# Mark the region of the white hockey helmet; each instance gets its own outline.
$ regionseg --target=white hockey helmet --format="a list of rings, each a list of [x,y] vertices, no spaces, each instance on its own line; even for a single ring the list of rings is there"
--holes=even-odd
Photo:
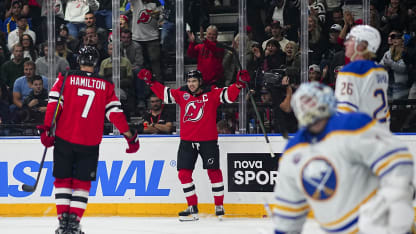
[[[336,99],[333,90],[329,87],[324,85],[317,82],[308,82],[300,85],[300,86],[294,94],[291,100],[291,105],[300,127],[307,127],[315,123],[319,120],[328,117],[332,116],[336,111]]]
[[[353,27],[347,36],[346,39],[347,40],[353,37],[357,43],[363,41],[367,42],[367,49],[369,52],[376,53],[381,43],[381,37],[379,31],[375,28],[371,26],[367,25],[358,25]]]

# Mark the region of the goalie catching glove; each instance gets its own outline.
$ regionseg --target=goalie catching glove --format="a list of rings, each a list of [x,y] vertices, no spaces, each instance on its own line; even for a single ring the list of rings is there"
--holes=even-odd
[[[129,138],[124,135],[125,138],[128,144],[128,148],[126,149],[126,153],[134,153],[138,151],[140,147],[139,138],[137,132],[130,138]]]
[[[152,75],[151,71],[150,71],[146,69],[141,69],[137,76],[138,78],[142,80],[148,85],[152,85],[154,81],[152,79]]]
[[[240,87],[238,88],[246,88],[251,79],[249,74],[247,70],[242,70],[238,72],[237,77],[236,85]]]
[[[38,125],[37,128],[39,132],[40,136],[41,142],[44,146],[48,148],[54,145],[55,137],[49,135],[50,127],[45,125]]]

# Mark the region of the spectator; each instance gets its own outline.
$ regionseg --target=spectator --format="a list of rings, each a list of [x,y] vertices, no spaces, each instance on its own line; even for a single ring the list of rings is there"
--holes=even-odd
[[[309,9],[310,14],[318,18],[321,25],[323,26],[326,22],[326,8],[324,4],[325,1],[319,0],[308,0],[309,5],[308,9]]]
[[[176,14],[176,11],[175,6],[176,8],[175,0],[165,0],[165,4],[163,10],[163,22],[161,34],[161,41],[162,49],[167,52],[168,51],[173,51],[175,48],[175,34],[176,30],[175,25],[176,20],[175,18]]]
[[[322,34],[322,30],[321,26],[320,26],[317,18],[313,16],[309,16],[308,18],[308,22],[309,48],[309,64],[320,64],[322,58],[322,54],[323,54],[327,45],[327,38]]]
[[[150,65],[152,72],[158,80],[163,80],[161,75],[160,56],[160,49],[159,26],[159,22],[162,18],[160,13],[161,13],[162,8],[155,3],[150,0],[131,0],[131,4],[133,13],[132,26],[132,39],[137,42],[142,46],[143,50],[144,57],[146,64]]]
[[[217,47],[217,43],[218,30],[216,26],[210,25],[206,30],[206,37],[202,44],[196,44],[195,37],[192,32],[188,32],[188,36],[190,43],[187,51],[187,55],[192,58],[197,58],[197,69],[203,74],[203,78],[204,84],[208,85],[212,84],[224,78],[223,77],[224,70],[222,64],[224,53],[224,49]]]
[[[95,27],[97,35],[98,35],[99,42],[98,43],[102,45],[104,47],[107,45],[108,33],[107,29],[101,28],[102,27],[97,27],[96,23],[96,19],[94,13],[91,11],[90,11],[86,13],[84,17],[84,21],[85,27],[81,28],[79,32],[79,38],[82,38],[86,33],[86,28],[91,27]]]
[[[120,100],[122,104],[126,117],[129,118],[134,109],[134,90],[133,86],[134,80],[133,82],[132,66],[129,60],[126,57],[122,56],[120,58]],[[103,60],[99,68],[99,75],[109,81],[113,81],[112,67],[112,52],[113,46],[111,42],[108,46],[108,53],[109,57]]]
[[[121,32],[121,55],[127,57],[130,62],[132,66],[133,72],[133,77],[137,77],[138,72],[143,68],[143,64],[144,60],[143,57],[143,53],[141,45],[137,42],[132,40],[132,34],[131,30],[127,29],[123,29]],[[139,109],[145,109],[145,83],[139,79],[135,79],[134,84],[136,96],[136,102]]]
[[[262,87],[260,91],[260,100],[263,105],[263,110],[259,113],[262,115],[263,125],[267,133],[271,133],[272,131],[272,126],[274,126],[273,115],[273,102],[272,95],[268,89],[264,87]]]
[[[333,24],[329,30],[329,42],[326,49],[322,55],[322,59],[320,64],[319,65],[322,69],[322,74],[323,81],[327,84],[329,84],[329,75],[328,73],[329,65],[337,52],[342,50],[343,46],[339,44],[339,35],[342,29],[342,26],[337,24]]]
[[[222,64],[224,68],[224,79],[217,82],[218,86],[222,87],[231,85],[235,80],[234,80],[239,70],[238,63],[236,60],[235,56],[232,51],[227,50],[225,53]],[[246,56],[245,57],[246,59],[247,69],[250,75],[254,77],[254,72],[256,68],[251,61],[253,57],[253,53],[251,49],[253,45],[259,43],[250,39],[249,35],[249,31],[247,31],[248,35],[245,37],[246,45],[245,52]],[[239,48],[240,34],[237,34],[232,42],[232,46],[238,54]]]
[[[311,81],[322,82],[322,80],[321,71],[319,66],[315,64],[313,64],[309,66],[309,74],[308,79],[311,83]]]
[[[62,37],[66,42],[67,48],[73,52],[74,53],[76,52],[79,44],[79,40],[70,35],[68,29],[65,24],[61,24],[59,27],[58,32],[59,35],[58,36]]]
[[[335,8],[331,13],[331,19],[329,20],[328,21],[327,25],[328,27],[334,24],[338,24],[339,25],[344,26],[344,19],[343,12],[341,8]]]
[[[46,109],[46,107],[48,103],[48,93],[46,88],[45,90],[45,84],[44,86],[45,80],[40,76],[36,75],[33,79],[32,85],[32,89],[28,96],[24,99],[23,106],[27,107],[29,112],[29,118],[28,122],[39,124],[37,123],[42,123],[45,115]]]
[[[7,61],[7,56],[6,52],[7,50],[8,52],[7,47],[2,47],[4,46],[0,45],[0,68],[2,64],[6,61]]]
[[[32,90],[33,82],[35,77],[36,65],[33,61],[26,61],[24,64],[24,76],[20,77],[14,82],[13,89],[13,103],[17,108],[22,109],[23,107],[23,102]],[[41,77],[43,80],[44,89],[45,89],[47,93],[48,87],[48,80],[45,76]]]
[[[298,35],[297,31],[300,26],[300,17],[292,17],[296,15],[300,15],[300,0],[290,0],[292,1],[284,0],[277,0],[275,1],[270,1],[270,6],[265,8],[269,10],[266,14],[266,18],[265,22],[269,24],[275,23],[279,21],[288,40],[298,41]],[[266,33],[271,31],[270,24],[265,29]]]
[[[24,65],[23,54],[23,48],[21,44],[17,42],[12,48],[12,50],[13,58],[9,60],[2,64],[1,69],[0,77],[6,86],[9,93],[10,96],[13,89],[13,85],[16,79],[24,74],[24,70],[23,63]]]
[[[6,18],[3,25],[4,31],[6,33],[6,37],[8,36],[10,32],[11,32],[17,28],[17,19],[21,17],[22,16],[26,16],[27,14],[27,12],[23,11],[22,10],[24,6],[22,1],[20,0],[13,0],[10,7],[10,15],[9,17],[7,12],[6,14]],[[30,26],[30,22],[29,20],[29,24]],[[26,4],[25,7],[27,6]]]
[[[148,134],[171,134],[173,129],[173,123],[175,120],[175,116],[170,113],[164,109],[164,105],[161,99],[154,94],[152,94],[149,99],[150,109],[149,111],[145,113],[144,117],[144,121],[143,125],[144,125],[143,133]]]
[[[35,61],[38,57],[38,53],[35,47],[34,41],[33,41],[31,36],[30,35],[25,33],[20,38],[20,42],[18,43],[22,44],[23,48],[23,54],[24,60],[28,60]]]
[[[384,55],[380,62],[381,65],[384,65],[389,74],[388,97],[389,100],[402,99],[407,99],[409,94],[408,79],[407,67],[405,62],[403,58],[404,50],[404,44],[403,35],[400,31],[394,30],[389,35],[392,41],[392,44],[390,48]]]
[[[95,12],[95,16],[97,19],[97,26],[101,28],[105,28],[107,30],[111,30],[112,28],[112,1],[110,0],[99,0],[100,4],[99,9]],[[120,6],[122,5],[121,3]]]
[[[10,122],[9,104],[6,90],[4,86],[0,86],[0,136],[5,136],[9,135],[9,131],[7,128],[7,124],[11,123]]]
[[[406,7],[404,3],[399,0],[390,0],[390,2],[385,8],[383,14],[382,12],[381,21],[381,29],[380,27],[381,32],[385,35],[389,32],[393,30],[399,30],[401,31],[406,28],[407,24],[408,16]]]
[[[66,4],[65,12],[65,16],[64,20],[68,22],[66,25],[68,29],[70,35],[76,38],[78,38],[78,32],[82,30],[81,29],[85,28],[84,17],[86,13],[90,11],[94,11],[98,10],[100,3],[96,0],[79,1],[77,0],[68,0]]]
[[[41,19],[40,32],[36,32],[38,37],[38,44],[40,44],[47,40],[48,26],[47,16],[48,12],[47,5],[47,1],[45,0],[36,0],[41,6]],[[64,6],[62,2],[62,0],[50,0],[53,2],[55,11],[55,26],[64,25],[67,23],[64,20]]]
[[[265,71],[269,71],[273,69],[280,69],[285,68],[286,55],[285,54],[281,49],[279,42],[277,40],[271,39],[273,40],[268,41],[266,45],[266,48],[264,54],[265,55],[264,60],[262,66],[262,71],[267,72]]]
[[[124,15],[120,15],[120,30],[123,31],[124,29],[128,29],[130,28],[129,25],[129,21],[128,16]]]
[[[61,37],[62,36],[57,36],[56,39],[56,44],[55,48],[56,52],[56,55],[64,59],[68,62],[71,69],[77,67],[77,63],[75,54],[69,49],[68,49],[65,38]]]
[[[41,48],[42,56],[38,58],[35,62],[36,66],[36,74],[39,75],[48,77],[48,72],[49,66],[47,58],[48,58],[47,53],[48,55],[48,46],[47,42],[44,42],[41,46]],[[67,69],[68,67],[69,69],[69,65],[68,61],[60,57],[55,54],[54,58],[55,60],[55,65],[56,65],[54,74],[57,77],[59,73],[65,74]]]
[[[342,8],[344,13],[348,11],[349,12],[352,14],[353,18],[358,19],[363,19],[363,0],[343,0],[343,4]]]
[[[299,57],[300,54],[298,53],[299,51],[297,43],[293,41],[289,41],[286,45],[284,49],[284,53],[286,54],[286,58],[285,67],[289,67],[294,65],[296,58]]]
[[[36,40],[36,36],[35,32],[34,32],[28,28],[28,23],[27,18],[23,16],[19,16],[18,18],[17,16],[17,28],[12,31],[8,34],[8,48],[11,49],[13,45],[19,42],[20,38],[23,34],[29,34],[32,38],[35,45]]]
[[[279,22],[272,23],[271,27],[271,31],[272,37],[269,39],[263,42],[262,45],[263,50],[266,50],[266,46],[269,41],[273,39],[278,41],[280,45],[280,48],[285,48],[286,44],[290,41],[282,35],[282,28]]]
[[[217,126],[217,130],[219,134],[233,134],[231,127],[229,126],[227,120],[225,119],[218,121],[216,125]]]
[[[108,57],[107,48],[108,47],[104,47],[106,44],[99,43],[98,33],[97,35],[95,26],[87,26],[86,30],[84,31],[86,32],[84,36],[83,37],[82,41],[80,44],[80,49],[86,46],[92,46],[96,48],[99,52],[99,64],[101,64],[102,60],[103,60]],[[96,73],[97,71],[98,73],[99,67],[98,66],[94,68],[97,69]]]

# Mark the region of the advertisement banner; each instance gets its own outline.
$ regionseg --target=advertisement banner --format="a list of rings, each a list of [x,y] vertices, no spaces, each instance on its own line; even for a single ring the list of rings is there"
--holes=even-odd
[[[280,153],[275,153],[276,157],[271,158],[269,153],[228,153],[227,156],[228,169],[227,167],[228,177],[228,192],[273,192],[274,185],[276,184],[278,173],[278,160],[281,156]]]

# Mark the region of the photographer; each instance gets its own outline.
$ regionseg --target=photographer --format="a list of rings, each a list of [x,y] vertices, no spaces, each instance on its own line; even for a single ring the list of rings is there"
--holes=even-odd
[[[295,132],[297,129],[297,122],[292,110],[290,106],[292,95],[295,91],[297,86],[299,85],[299,81],[292,77],[294,77],[291,70],[279,70],[277,73],[275,69],[274,72],[265,72],[263,79],[263,84],[266,89],[272,94],[273,112],[273,124],[272,128],[274,133],[280,133],[284,135]]]

